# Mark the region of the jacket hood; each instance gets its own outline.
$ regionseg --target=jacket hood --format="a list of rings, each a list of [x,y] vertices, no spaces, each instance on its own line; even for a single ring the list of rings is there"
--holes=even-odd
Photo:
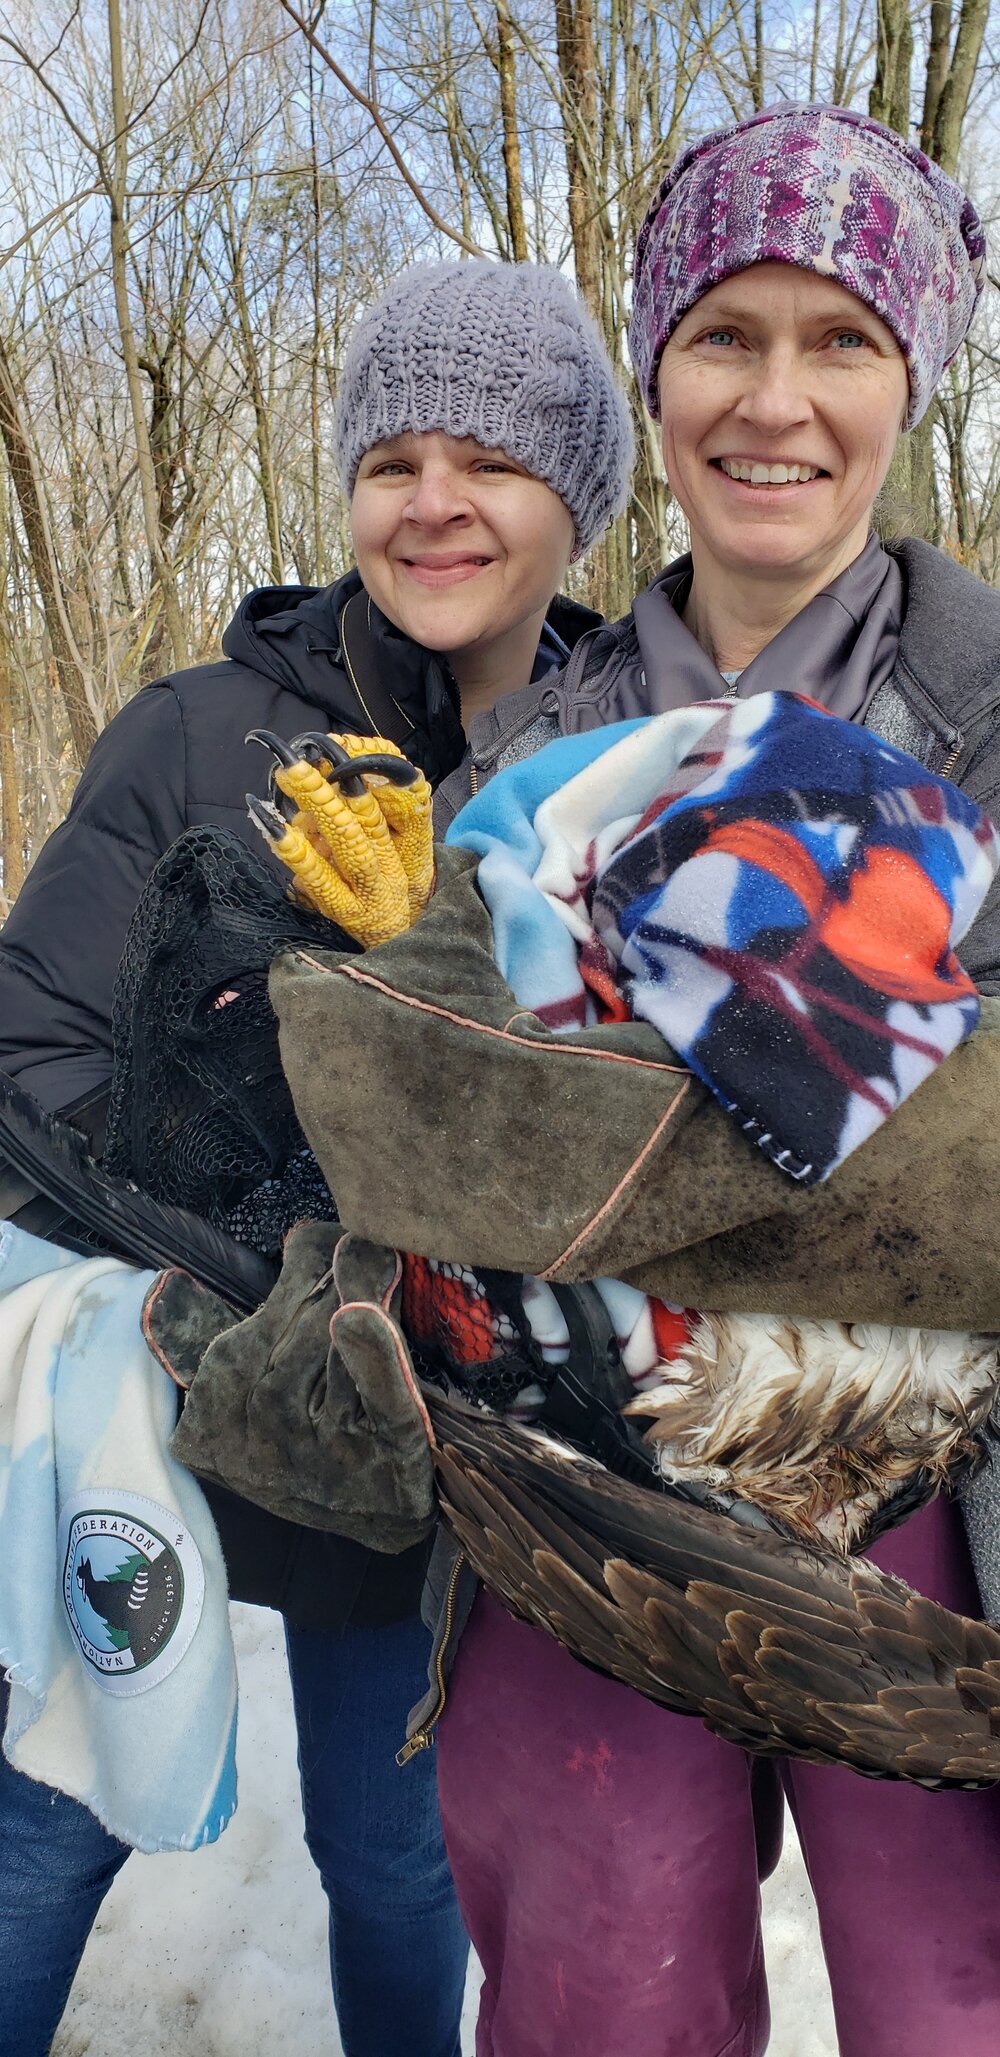
[[[254,589],[242,600],[221,641],[224,655],[303,697],[329,714],[333,728],[343,726],[343,685],[340,619],[347,601],[363,588],[359,573],[353,569],[327,588],[292,586]],[[428,740],[432,760],[441,753],[440,777],[452,756],[457,763],[465,748],[460,731],[457,689],[445,659],[413,642],[372,604],[369,618],[377,643],[384,649],[386,676],[394,699],[410,721],[416,735]],[[557,594],[548,612],[547,623],[570,650],[586,631],[600,624],[598,614]],[[420,753],[425,768],[434,779],[426,749]]]
[[[327,588],[300,586],[269,587],[251,590],[241,601],[221,640],[225,656],[335,714],[340,700],[330,676],[331,658],[336,664],[340,651],[339,622],[346,600],[362,585],[357,572],[351,572]]]

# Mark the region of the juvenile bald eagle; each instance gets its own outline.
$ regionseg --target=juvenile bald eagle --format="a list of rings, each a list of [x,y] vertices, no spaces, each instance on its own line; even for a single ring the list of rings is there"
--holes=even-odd
[[[478,1574],[519,1616],[554,1635],[579,1657],[672,1709],[699,1713],[715,1732],[756,1752],[783,1752],[928,1784],[987,1784],[1000,1780],[1000,1635],[987,1625],[959,1619],[851,1554],[892,1521],[905,1517],[971,1461],[1000,1386],[996,1341],[947,1332],[783,1319],[779,1316],[702,1314],[685,1341],[627,1408],[653,1452],[661,1490],[653,1493],[546,1434],[428,1389],[440,1502],[446,1519]],[[250,802],[252,816],[295,875],[298,892],[368,944],[405,930],[434,886],[429,793],[381,739],[304,737],[287,747],[260,733],[276,754],[271,803]]]

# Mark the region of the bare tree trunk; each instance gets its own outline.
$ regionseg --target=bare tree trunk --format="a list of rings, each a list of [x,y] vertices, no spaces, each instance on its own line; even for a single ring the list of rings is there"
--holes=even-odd
[[[973,523],[966,465],[962,412],[957,387],[956,368],[952,365],[950,379],[953,399],[958,402],[953,415],[946,405],[940,409],[940,414],[948,449],[950,495],[954,514],[955,536],[959,561],[968,565],[972,553],[973,537]]]
[[[763,9],[762,0],[755,0],[754,15],[754,66],[751,87],[754,111],[759,112],[764,108],[766,94],[765,85],[765,54]]]
[[[555,25],[559,71],[564,102],[563,125],[568,178],[568,206],[577,283],[581,293],[599,322],[602,314],[602,287],[600,257],[600,236],[592,189],[579,136],[596,138],[598,131],[597,76],[593,0],[555,0]]]
[[[0,339],[0,429],[36,581],[77,762],[82,767],[96,739],[97,727],[88,698],[83,668],[76,648],[31,445],[25,430],[6,347]]]
[[[310,46],[308,62],[310,161],[310,211],[311,243],[309,263],[309,277],[312,307],[312,326],[309,394],[310,416],[310,501],[312,540],[311,560],[311,577],[319,586],[326,583],[321,491],[320,414],[320,378],[323,344],[321,306],[321,274],[320,237],[322,213],[320,179],[316,129],[316,88],[313,50]]]
[[[905,138],[909,136],[913,38],[912,33],[911,0],[879,0],[877,11],[876,72],[869,96],[869,113],[872,118],[894,129]]]
[[[955,43],[934,111],[931,155],[952,177],[957,175],[962,131],[988,18],[988,0],[962,0]]]
[[[954,46],[949,50],[953,23],[952,0],[931,0],[920,146],[953,177],[957,171],[962,129],[986,26],[989,0],[961,0]],[[885,529],[901,529],[935,543],[941,541],[942,523],[934,466],[934,425],[940,412],[936,400],[916,427],[900,443],[881,497],[880,518]],[[910,0],[877,0],[877,70],[869,101],[870,112],[908,138],[910,128],[912,25]],[[956,477],[954,452],[949,465],[953,483]]]
[[[528,249],[523,202],[520,143],[517,120],[516,77],[516,43],[507,0],[496,0],[497,48],[497,67],[503,139],[503,153],[506,181],[507,210],[510,233],[510,256],[515,261],[527,261]]]
[[[808,101],[814,103],[818,96],[818,82],[822,32],[822,0],[813,0],[813,13],[809,66]]]
[[[112,168],[107,183],[110,212],[110,247],[112,279],[119,335],[129,395],[146,538],[155,577],[160,589],[174,668],[183,668],[188,660],[188,645],[174,576],[160,529],[156,474],[144,404],[144,391],[128,294],[129,233],[125,212],[128,162],[128,139],[124,89],[122,41],[119,0],[107,0],[113,129]]]
[[[5,635],[0,630],[0,860],[2,864],[3,897],[9,909],[23,885],[25,873],[23,845],[23,828],[14,733],[16,702],[14,682]]]
[[[952,0],[930,0],[928,48],[926,63],[920,146],[927,156],[933,156],[937,112],[948,73],[952,14]]]
[[[278,587],[284,582],[285,570],[278,483],[273,458],[270,417],[262,379],[256,339],[247,296],[244,271],[245,235],[238,234],[233,217],[231,196],[227,191],[225,199],[231,266],[231,276],[243,365],[253,409],[261,492],[267,529],[271,582]]]
[[[658,429],[649,416],[636,390],[632,395],[637,458],[630,511],[633,525],[635,559],[633,567],[633,583],[636,590],[645,585],[668,561],[670,547],[666,517],[669,496],[664,477]]]
[[[933,406],[916,427],[900,440],[879,500],[879,521],[884,533],[905,533],[930,541],[937,541],[938,520],[934,489]],[[876,72],[869,96],[869,113],[908,139],[910,127],[912,45],[911,0],[876,0]]]

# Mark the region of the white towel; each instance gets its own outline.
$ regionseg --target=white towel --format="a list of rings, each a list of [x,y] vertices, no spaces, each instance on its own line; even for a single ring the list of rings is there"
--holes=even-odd
[[[196,1847],[219,1836],[235,1809],[236,1677],[222,1551],[202,1490],[166,1448],[176,1419],[177,1390],[145,1346],[140,1329],[140,1307],[154,1275],[104,1257],[79,1258],[3,1222],[0,1226],[0,1663],[12,1683],[3,1750],[17,1769],[82,1801],[113,1835],[145,1852]]]

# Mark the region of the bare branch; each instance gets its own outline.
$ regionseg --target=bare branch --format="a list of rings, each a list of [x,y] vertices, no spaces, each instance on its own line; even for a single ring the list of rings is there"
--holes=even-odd
[[[350,79],[290,0],[280,0],[281,5],[347,92],[367,113],[410,191],[426,216],[437,230],[470,254],[481,257],[487,254],[481,247],[444,220],[410,171],[375,101]]]

